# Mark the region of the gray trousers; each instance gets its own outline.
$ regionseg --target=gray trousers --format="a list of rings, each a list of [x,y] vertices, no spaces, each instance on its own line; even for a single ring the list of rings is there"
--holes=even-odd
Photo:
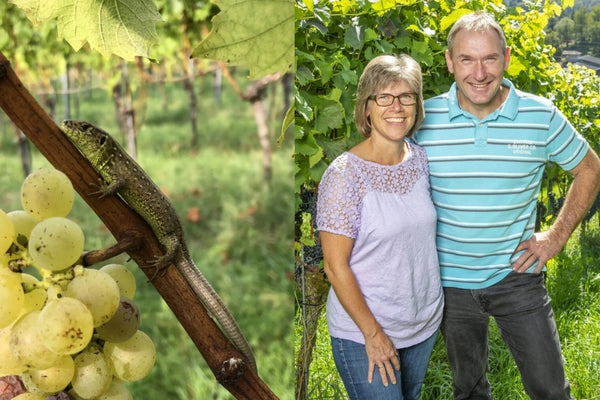
[[[486,373],[488,366],[488,331],[489,317],[493,315],[503,339],[511,353],[519,370],[526,393],[534,400],[569,400],[574,398],[570,395],[570,387],[565,375],[559,338],[549,296],[544,285],[545,273],[536,274],[511,272],[508,276],[498,283],[485,289],[473,290],[450,288],[444,288],[445,306],[442,330],[453,376],[454,396],[455,400],[470,399],[493,399]]]

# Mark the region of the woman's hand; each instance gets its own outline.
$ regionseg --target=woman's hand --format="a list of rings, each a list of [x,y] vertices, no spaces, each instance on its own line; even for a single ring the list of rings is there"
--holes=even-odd
[[[394,369],[399,370],[400,365],[395,347],[376,320],[367,304],[354,275],[349,266],[349,262],[354,240],[345,236],[326,232],[320,232],[320,239],[323,251],[325,272],[340,302],[346,311],[357,325],[365,338],[365,346],[369,361],[368,376],[368,381],[372,382],[375,366],[377,364],[384,385],[388,387],[388,374],[392,383],[396,383]]]
[[[400,365],[396,348],[387,335],[379,328],[371,337],[365,337],[365,346],[369,362],[368,373],[368,380],[370,384],[372,382],[375,368],[377,366],[384,386],[388,387],[388,375],[392,384],[396,384],[396,376],[394,370],[400,370]]]

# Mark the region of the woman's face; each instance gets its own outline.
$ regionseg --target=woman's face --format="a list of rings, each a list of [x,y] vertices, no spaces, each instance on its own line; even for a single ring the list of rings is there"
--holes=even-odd
[[[395,142],[402,141],[406,136],[415,123],[416,119],[418,97],[414,97],[414,104],[410,105],[403,105],[398,97],[394,97],[390,105],[386,106],[381,106],[373,99],[368,100],[367,104],[366,117],[370,119],[372,128],[371,136],[375,138],[379,138]],[[406,104],[411,103],[410,94],[416,96],[406,81],[391,83],[383,88],[372,95],[378,95],[387,94],[393,96],[402,96],[402,102]]]

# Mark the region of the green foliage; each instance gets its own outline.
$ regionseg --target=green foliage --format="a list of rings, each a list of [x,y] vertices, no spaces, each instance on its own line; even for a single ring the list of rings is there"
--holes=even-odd
[[[560,89],[548,94],[548,97],[552,99],[557,106],[569,119],[572,124],[583,134],[595,150],[600,151],[600,99],[598,95],[600,92],[600,78],[590,69],[574,64],[569,64],[566,71],[559,76],[555,85],[560,85]]]
[[[183,14],[188,25],[185,30],[194,36],[193,40],[201,43],[193,50],[193,57],[220,60],[232,65],[244,67],[250,70],[249,78],[254,79],[276,72],[286,73],[293,69],[293,0],[212,0],[221,9],[212,21],[212,29],[206,38],[200,41],[201,32],[193,32],[202,20],[210,17],[211,8],[203,2],[195,2],[160,0],[116,0],[100,2],[95,0],[9,0],[25,12],[30,21],[38,28],[48,26],[48,22],[54,22],[58,32],[58,39],[65,39],[76,52],[88,44],[91,50],[99,52],[106,59],[113,54],[131,62],[137,56],[150,58],[150,49],[154,47],[152,53],[161,53],[162,48],[172,48],[171,36],[178,36],[181,29],[174,31],[167,29],[160,39],[157,33],[157,23],[162,20],[161,13],[165,13],[165,19],[170,20],[176,13],[180,21]],[[54,25],[50,25],[52,29],[43,33],[51,38]],[[11,20],[3,12],[3,19],[13,25]],[[51,39],[46,45],[53,46]],[[159,14],[158,5],[162,8]]]
[[[584,136],[596,152],[600,152],[600,99],[598,95],[600,91],[600,77],[591,70],[581,66],[570,64],[564,70],[560,69],[556,71],[549,86],[555,89],[546,94],[566,116],[574,127]],[[572,177],[565,173],[555,164],[549,164],[545,172],[546,178],[542,183],[542,194],[541,201],[546,214],[537,217],[542,221],[551,222],[556,217],[558,209],[548,198],[556,198],[562,201]]]
[[[597,1],[593,1],[587,4],[585,0],[578,0],[576,8],[567,10],[560,18],[556,18],[550,21],[548,33],[550,43],[560,50],[576,50],[582,53],[597,56],[600,54],[600,5]]]
[[[7,1],[0,1],[0,48],[5,56],[10,60],[14,68],[18,68],[22,79],[28,81],[29,72],[33,75],[38,83],[46,81],[57,76],[57,72],[64,68],[64,55],[69,49],[67,44],[58,40],[55,24],[44,24],[34,28],[25,15],[18,7]]]
[[[193,52],[193,57],[197,57],[221,60],[232,65],[242,66],[250,70],[249,79],[256,79],[275,72],[286,72],[292,69],[294,42],[291,34],[293,27],[293,0],[249,0],[245,1],[231,0],[213,0],[222,11],[212,20],[213,27],[209,34]]]
[[[24,10],[31,21],[35,26],[53,20],[57,20],[58,35],[59,39],[64,39],[77,51],[87,43],[94,50],[99,51],[105,58],[114,54],[131,61],[136,56],[148,57],[148,52],[151,45],[158,41],[155,25],[161,19],[153,0],[139,0],[129,1],[115,0],[107,2],[100,2],[93,0],[10,0]]]

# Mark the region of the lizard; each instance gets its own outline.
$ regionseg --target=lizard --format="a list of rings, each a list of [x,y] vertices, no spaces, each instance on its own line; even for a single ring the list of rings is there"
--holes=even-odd
[[[70,141],[89,162],[104,181],[97,193],[102,197],[118,194],[136,212],[148,223],[160,243],[164,248],[164,255],[156,259],[152,264],[158,273],[174,264],[190,285],[195,294],[213,318],[215,318],[231,341],[248,360],[252,369],[256,372],[256,364],[252,350],[236,321],[220,297],[195,264],[188,250],[180,220],[172,203],[137,163],[109,133],[90,123],[83,121],[66,120],[61,123],[61,130]]]

